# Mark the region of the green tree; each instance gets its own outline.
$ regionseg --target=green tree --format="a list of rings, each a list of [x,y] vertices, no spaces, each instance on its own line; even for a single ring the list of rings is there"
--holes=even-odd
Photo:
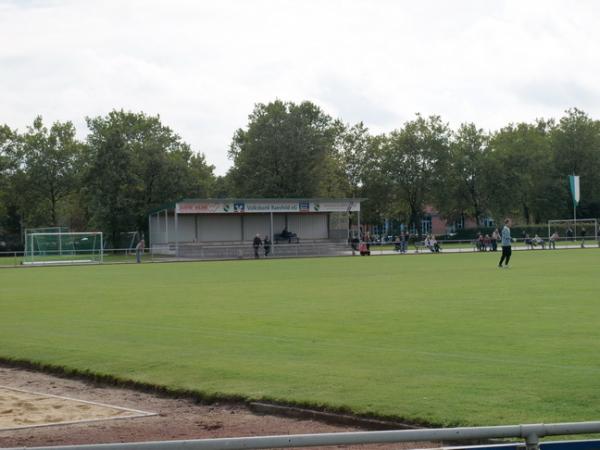
[[[460,125],[458,130],[453,136],[449,148],[450,152],[448,162],[441,169],[433,194],[436,206],[441,214],[449,220],[457,220],[464,215],[474,218],[478,226],[488,210],[486,194],[483,180],[485,173],[486,158],[488,153],[488,135],[481,129],[477,128],[474,123]]]
[[[19,137],[16,131],[12,130],[5,124],[0,127],[0,230],[8,228],[10,211],[14,211],[15,207],[15,190],[13,187],[15,180],[15,176],[19,163]]]
[[[49,226],[59,226],[59,213],[61,204],[70,193],[77,189],[77,178],[81,167],[83,144],[76,139],[76,130],[71,122],[55,122],[50,129],[44,126],[42,118],[38,116],[22,137],[22,164],[20,168],[22,172],[19,178],[19,189],[22,199],[21,206],[27,225],[32,226],[40,225]]]
[[[537,223],[546,219],[551,213],[549,209],[552,200],[556,193],[553,178],[552,155],[550,149],[549,133],[553,126],[552,122],[539,120],[534,124],[520,123],[515,125],[511,124],[495,133],[490,140],[491,153],[486,175],[486,189],[490,197],[490,207],[497,219],[507,215],[522,217],[526,223]]]
[[[116,244],[118,232],[146,229],[148,211],[162,204],[187,196],[206,196],[214,180],[213,167],[207,164],[203,155],[195,155],[187,144],[168,127],[162,124],[159,116],[148,116],[143,113],[126,112],[122,111],[111,111],[106,117],[88,118],[90,157],[89,170],[87,174],[87,190],[92,220],[106,232]]]
[[[560,189],[555,200],[561,205],[560,217],[569,217],[572,212],[572,203],[567,180],[568,175],[580,175],[581,202],[579,209],[581,216],[586,217],[600,217],[600,122],[592,120],[588,115],[577,109],[570,109],[551,132],[551,142],[553,158],[554,175],[559,182]]]
[[[444,172],[443,166],[448,162],[449,145],[451,132],[447,125],[443,122],[439,116],[432,116],[426,119],[418,115],[415,120],[407,122],[402,129],[393,131],[383,142],[381,166],[381,170],[387,185],[391,193],[391,201],[397,211],[404,211],[411,225],[418,227],[426,203],[432,199],[432,189]]]
[[[249,197],[312,197],[331,194],[342,189],[332,185],[332,176],[336,181],[341,172],[337,172],[335,148],[336,136],[339,131],[339,126],[317,106],[310,102],[303,102],[299,104],[277,100],[268,104],[257,104],[251,115],[246,130],[239,129],[235,132],[229,153],[234,165],[230,170],[229,175],[235,195]]]
[[[374,159],[373,150],[373,139],[369,132],[368,128],[361,122],[352,126],[348,126],[342,127],[338,136],[338,148],[339,162],[343,168],[347,189],[347,196],[354,197],[360,196],[365,183],[368,172],[368,163]]]

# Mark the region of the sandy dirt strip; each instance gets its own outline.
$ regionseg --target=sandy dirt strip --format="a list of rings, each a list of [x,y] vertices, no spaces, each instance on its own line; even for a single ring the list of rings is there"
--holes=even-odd
[[[152,394],[59,377],[32,371],[0,366],[0,448],[166,440],[194,439],[331,432],[360,431],[360,428],[332,425],[313,420],[288,418],[254,413],[244,405],[234,404],[222,404],[202,405],[188,399],[176,399],[163,397]],[[391,445],[352,446],[351,449],[394,449],[436,447],[440,444],[419,442]]]

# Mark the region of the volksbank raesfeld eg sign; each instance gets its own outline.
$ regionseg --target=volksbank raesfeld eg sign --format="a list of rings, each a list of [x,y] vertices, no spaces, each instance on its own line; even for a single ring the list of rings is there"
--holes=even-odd
[[[360,211],[360,200],[321,200],[317,201],[305,200],[293,201],[289,200],[249,201],[240,200],[230,201],[219,201],[185,200],[176,204],[176,212],[179,214],[217,214],[264,213],[300,213],[351,212]]]

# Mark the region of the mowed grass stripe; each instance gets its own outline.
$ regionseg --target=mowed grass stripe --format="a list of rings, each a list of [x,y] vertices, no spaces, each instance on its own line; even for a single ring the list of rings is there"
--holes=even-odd
[[[32,268],[0,271],[0,355],[101,373],[175,388],[336,407],[348,407],[354,411],[441,424],[485,424],[550,421],[589,420],[597,417],[599,362],[593,351],[600,339],[597,273],[600,251],[594,249],[553,252],[517,252],[512,270],[496,270],[497,254],[436,255],[223,262],[152,265]]]

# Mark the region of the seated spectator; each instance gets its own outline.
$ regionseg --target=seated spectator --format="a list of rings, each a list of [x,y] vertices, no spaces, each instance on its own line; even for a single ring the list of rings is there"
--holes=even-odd
[[[370,249],[368,248],[368,244],[365,242],[361,242],[359,245],[359,251],[361,256],[369,256],[370,254]]]
[[[484,237],[480,232],[478,235],[477,243],[477,247],[479,251],[485,251],[485,242]]]
[[[528,249],[533,249],[533,242],[528,233],[525,233],[524,236],[524,241]]]
[[[426,235],[423,241],[423,246],[429,249],[433,252],[432,247],[430,240],[430,235]]]
[[[538,236],[536,233],[532,241],[532,249],[534,245],[535,246],[541,246],[543,250],[545,247],[545,243],[543,239]]]
[[[429,247],[432,252],[439,253],[440,249],[440,247],[435,235],[431,235],[430,239],[429,240]]]
[[[484,249],[487,251],[491,251],[491,245],[492,247],[490,235],[486,234],[484,238]]]
[[[395,236],[394,241],[394,250],[398,252],[399,252],[402,250],[402,246],[401,241],[399,236]]]

